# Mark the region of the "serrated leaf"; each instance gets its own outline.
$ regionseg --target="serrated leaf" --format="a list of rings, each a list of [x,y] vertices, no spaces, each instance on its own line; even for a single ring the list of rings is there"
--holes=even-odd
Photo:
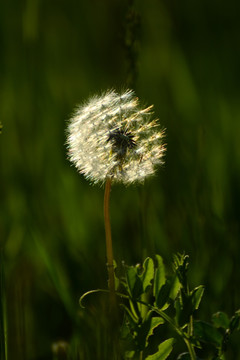
[[[229,326],[230,321],[227,314],[219,311],[219,312],[216,313],[212,315],[212,321],[215,327],[220,328],[222,328],[226,330]]]
[[[154,331],[154,329],[156,329],[159,325],[164,324],[164,320],[162,318],[158,317],[152,317],[151,319],[149,331],[146,338],[146,346],[148,345],[148,341],[149,337],[153,335]]]
[[[141,281],[142,281],[142,285],[143,291],[144,293],[146,291],[148,287],[152,285],[152,281],[154,277],[154,264],[153,260],[149,257],[147,258],[146,258],[143,264],[143,271],[140,277]]]
[[[165,269],[162,258],[160,255],[156,255],[157,265],[157,267],[155,271],[154,281],[154,285],[153,294],[155,296],[155,300],[158,296],[159,292],[166,281],[165,273]]]
[[[170,338],[162,343],[158,346],[158,350],[155,354],[147,356],[145,360],[165,360],[170,354],[173,348],[173,344],[175,340],[176,339]]]
[[[192,304],[193,308],[192,311],[197,310],[199,307],[204,291],[204,287],[205,286],[201,285],[197,287],[191,292]]]
[[[130,294],[132,298],[139,298],[139,296],[143,293],[142,282],[138,275],[137,270],[135,267],[126,267],[126,276],[128,288]]]
[[[139,351],[143,351],[147,346],[149,337],[153,334],[154,329],[161,324],[165,323],[164,322],[160,317],[152,317],[153,314],[151,310],[144,321],[138,323],[138,324],[135,328],[136,333],[135,340],[136,345],[137,343],[137,348]]]
[[[202,321],[195,321],[194,324],[194,336],[195,336],[197,340],[207,343],[211,344],[220,348],[222,341],[223,337],[221,333],[212,325],[206,322]]]

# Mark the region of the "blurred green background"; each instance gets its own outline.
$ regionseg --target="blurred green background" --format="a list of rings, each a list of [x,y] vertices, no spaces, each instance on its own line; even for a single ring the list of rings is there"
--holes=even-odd
[[[239,45],[240,23],[240,3],[202,0],[164,1],[139,1],[9,0],[0,3],[0,119],[4,128],[0,137],[0,178],[1,184],[0,235],[4,280],[1,287],[6,292],[9,359],[52,359],[52,343],[61,340],[69,341],[78,327],[77,342],[82,343],[83,359],[91,359],[92,338],[86,331],[87,317],[76,324],[79,296],[89,289],[107,286],[104,228],[103,221],[103,188],[91,186],[66,159],[65,133],[68,120],[75,106],[94,94],[110,88],[123,89],[132,86],[144,104],[155,104],[155,113],[166,132],[167,151],[164,166],[143,186],[114,186],[111,193],[111,215],[115,257],[116,261],[134,264],[158,252],[170,268],[173,253],[185,251],[190,257],[190,282],[191,286],[207,285],[200,315],[203,320],[209,320],[212,313],[222,309],[231,316],[240,306],[240,230],[239,226],[240,210],[240,100],[240,50]],[[236,340],[228,354],[228,359],[237,359],[240,355]]]

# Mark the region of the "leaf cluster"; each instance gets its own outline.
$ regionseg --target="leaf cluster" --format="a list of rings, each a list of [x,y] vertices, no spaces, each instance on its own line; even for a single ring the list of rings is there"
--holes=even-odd
[[[118,277],[119,289],[126,295],[127,303],[122,303],[121,306],[124,310],[124,319],[122,327],[122,337],[126,344],[125,359],[139,359],[154,360],[152,359],[164,360],[169,356],[173,349],[175,342],[179,341],[179,337],[185,342],[188,352],[179,355],[178,359],[184,360],[205,359],[224,360],[224,356],[229,344],[231,334],[236,330],[240,329],[239,323],[240,315],[240,311],[237,311],[231,320],[224,312],[219,312],[213,315],[211,323],[195,319],[198,310],[204,293],[204,286],[200,285],[191,290],[189,288],[187,275],[189,264],[189,256],[179,254],[174,256],[173,261],[173,274],[167,276],[165,267],[161,255],[156,255],[154,260],[149,257],[145,259],[143,265],[129,266],[124,265],[124,275],[119,279]],[[156,329],[164,324],[171,327],[175,331],[176,337],[158,339],[158,348],[153,354],[149,353],[152,351],[149,345],[151,337],[158,337]]]
[[[174,353],[178,360],[225,360],[225,354],[229,346],[231,336],[235,331],[240,330],[240,310],[236,311],[231,319],[223,312],[218,312],[213,315],[210,322],[203,321],[196,318],[204,292],[204,285],[199,285],[193,289],[189,289],[188,278],[189,256],[178,254],[173,257],[173,274],[166,274],[166,269],[162,257],[157,254],[154,260],[148,256],[142,265],[130,266],[123,264],[122,268],[116,267],[115,271],[116,289],[116,294],[119,298],[119,305],[123,312],[123,319],[121,327],[121,343],[122,355],[125,360],[164,360]],[[178,354],[173,352],[174,346],[179,341],[186,346],[186,352]],[[83,295],[80,300],[80,305],[84,297],[90,293],[102,291],[94,290]],[[165,327],[160,336],[158,330]],[[169,329],[174,335],[169,337]]]

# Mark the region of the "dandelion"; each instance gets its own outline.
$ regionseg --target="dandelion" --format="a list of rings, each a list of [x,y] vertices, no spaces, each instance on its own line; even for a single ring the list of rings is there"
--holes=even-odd
[[[112,89],[101,96],[94,97],[85,104],[78,107],[69,123],[67,143],[69,159],[83,175],[93,183],[105,183],[104,208],[104,212],[106,239],[107,265],[108,266],[110,295],[112,306],[115,302],[114,265],[109,210],[109,200],[111,183],[117,182],[121,182],[127,185],[137,182],[142,182],[146,177],[154,174],[156,165],[163,163],[164,145],[162,144],[163,132],[159,127],[157,120],[152,120],[153,112],[153,105],[146,108],[141,107],[138,99],[132,90],[119,94]]]
[[[138,181],[142,182],[147,177],[154,174],[156,165],[163,162],[164,147],[162,143],[163,131],[159,130],[159,126],[156,120],[151,120],[153,114],[152,110],[153,106],[142,109],[137,98],[132,90],[119,94],[112,90],[106,93],[101,96],[92,98],[84,105],[77,108],[74,115],[70,121],[68,128],[68,138],[67,142],[68,146],[69,159],[83,175],[93,183],[103,183],[110,177],[112,182],[121,182],[127,185]]]

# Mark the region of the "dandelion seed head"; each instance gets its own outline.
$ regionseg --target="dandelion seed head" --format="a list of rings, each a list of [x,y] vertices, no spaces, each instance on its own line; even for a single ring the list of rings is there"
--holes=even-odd
[[[107,178],[111,178],[113,182],[121,182],[127,185],[139,181],[143,181],[146,177],[154,174],[156,169],[156,165],[163,163],[163,157],[165,148],[162,142],[163,132],[159,127],[157,120],[152,120],[153,112],[153,105],[146,108],[141,108],[139,101],[132,90],[128,90],[120,95],[112,89],[100,96],[95,96],[83,105],[77,107],[68,125],[67,138],[68,155],[71,162],[76,166],[77,170],[93,183],[104,183]]]

